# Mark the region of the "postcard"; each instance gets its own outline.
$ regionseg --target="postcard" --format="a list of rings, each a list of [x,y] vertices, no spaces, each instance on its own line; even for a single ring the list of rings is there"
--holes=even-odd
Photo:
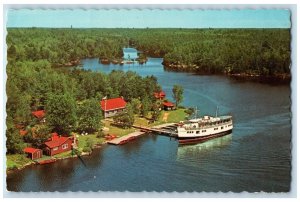
[[[249,193],[287,193],[291,192],[292,168],[291,140],[292,136],[291,99],[291,10],[286,8],[250,9],[110,9],[83,9],[79,8],[69,9],[7,8],[6,31],[7,62],[6,69],[7,78],[6,85],[6,188],[8,192],[99,192],[145,192],[210,193],[218,192]]]

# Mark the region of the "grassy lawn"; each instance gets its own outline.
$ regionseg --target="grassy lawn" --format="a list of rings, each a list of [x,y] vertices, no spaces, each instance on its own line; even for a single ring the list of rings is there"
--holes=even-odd
[[[7,169],[20,168],[29,163],[33,161],[29,158],[27,158],[25,154],[9,154],[11,155],[6,155],[7,159]]]
[[[96,134],[91,134],[89,135],[83,136],[79,135],[78,140],[78,146],[80,151],[80,149],[82,150],[86,145],[86,140],[89,138],[93,140],[94,144],[102,144],[104,142],[104,138],[100,137],[102,138],[98,138],[97,139]]]
[[[53,157],[57,158],[61,158],[70,157],[72,156],[72,151],[66,151],[68,152],[64,152],[54,155]]]
[[[167,123],[177,123],[185,120],[187,115],[184,111],[186,110],[184,109],[178,109],[176,110],[166,111],[162,111],[160,116],[158,120],[150,125],[152,126],[159,125]],[[163,119],[166,118],[166,120]],[[168,115],[165,115],[166,114]]]
[[[184,111],[186,110],[184,109],[178,109],[173,111],[169,111],[166,113],[169,113],[167,120],[167,122],[173,123],[177,123],[181,121],[184,121],[185,120],[187,115]],[[162,118],[162,117],[163,116],[159,117]]]
[[[117,127],[112,125],[111,122],[105,121],[104,127],[105,126],[106,128],[110,128],[108,129],[110,130],[105,133],[114,134],[120,137],[121,136],[123,136],[136,131],[134,128],[122,129],[124,128]]]

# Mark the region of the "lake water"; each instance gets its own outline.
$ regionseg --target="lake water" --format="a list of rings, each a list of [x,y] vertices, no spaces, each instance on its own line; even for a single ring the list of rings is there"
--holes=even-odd
[[[113,70],[135,71],[143,76],[154,74],[168,97],[172,101],[172,88],[174,84],[182,85],[184,89],[184,98],[183,105],[193,107],[197,106],[201,115],[207,114],[214,115],[217,105],[219,109],[219,114],[232,114],[234,121],[233,134],[196,145],[179,147],[177,140],[153,134],[146,135],[128,144],[121,146],[115,146],[107,145],[100,149],[96,149],[92,155],[83,158],[86,166],[78,159],[67,159],[48,165],[30,166],[20,171],[12,173],[7,176],[7,189],[14,191],[114,191],[131,191],[135,192],[144,191],[210,191],[257,192],[261,191],[270,192],[286,192],[290,190],[291,176],[290,172],[291,168],[290,142],[291,138],[290,87],[286,85],[272,85],[249,82],[236,81],[223,76],[201,76],[188,73],[169,72],[164,70],[160,58],[150,58],[146,65],[133,64],[121,66],[117,65],[103,65],[98,63],[98,59],[89,59],[83,60],[83,68],[108,73]]]

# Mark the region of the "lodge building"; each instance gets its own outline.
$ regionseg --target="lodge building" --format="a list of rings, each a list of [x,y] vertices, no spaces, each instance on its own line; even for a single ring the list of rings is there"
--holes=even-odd
[[[107,118],[112,117],[121,112],[125,110],[127,102],[122,98],[124,97],[119,97],[119,98],[106,99],[102,99],[101,103],[100,103],[104,114],[104,118]]]

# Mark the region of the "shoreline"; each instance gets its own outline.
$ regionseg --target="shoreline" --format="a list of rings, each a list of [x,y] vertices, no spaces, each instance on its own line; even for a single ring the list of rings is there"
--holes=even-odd
[[[20,167],[12,168],[6,168],[6,174],[12,173],[13,172],[22,170],[31,165],[39,165],[38,163],[32,160],[30,162],[25,164]],[[55,161],[61,160],[74,158],[78,158],[78,155],[75,154],[75,155],[60,157],[53,157],[57,160]],[[94,149],[101,148],[102,146],[107,144],[107,143],[105,140],[104,142],[100,144],[100,143],[95,144],[93,148]],[[82,152],[80,156],[80,157],[83,156],[88,156],[92,154],[92,152],[88,153],[90,152]],[[7,159],[6,160],[7,162]]]
[[[162,64],[164,68],[164,70],[172,72],[182,72],[193,73],[197,75],[206,75],[210,76],[215,75],[225,76],[236,80],[245,81],[249,81],[262,83],[277,84],[290,84],[291,80],[291,75],[289,74],[284,73],[275,75],[264,75],[245,73],[241,73],[213,72],[209,72],[204,70],[198,71],[195,69],[190,68],[190,66],[186,65],[176,65],[164,64],[164,61]]]
[[[22,170],[31,165],[39,165],[38,163],[32,160],[30,160],[32,161],[26,164],[21,166],[22,167],[12,168],[6,168],[6,174],[9,174],[18,171]],[[90,152],[82,152],[80,156],[90,156],[92,153],[94,149],[98,149],[103,147],[104,145],[108,145],[109,141],[104,140],[103,143],[98,143],[93,146],[93,150]],[[73,156],[55,157],[54,157],[57,161],[60,160],[75,158],[76,158],[80,157],[77,155],[73,155]],[[165,124],[161,124],[153,126],[150,127],[152,128],[158,128],[165,125],[166,123]],[[141,130],[137,130],[137,131],[129,133],[118,138],[121,138],[127,136],[131,134],[133,134]],[[142,136],[143,135],[147,134],[147,132],[143,132]]]
[[[220,75],[237,80],[244,81],[249,81],[262,83],[273,84],[290,84],[291,80],[292,79],[290,74],[282,73],[283,74],[271,75],[261,75],[257,74],[241,73],[234,73],[234,74],[223,72],[209,72],[204,70],[200,71],[196,71],[199,69],[192,69],[191,66],[186,65],[182,64],[183,65],[177,65],[166,63],[163,61],[162,63],[164,70],[174,72],[184,72],[193,73],[197,75]],[[89,58],[84,58],[78,59],[74,61],[71,61],[65,64],[54,65],[54,67],[58,68],[63,67],[75,67],[80,66],[82,65],[81,61],[85,59],[90,59],[95,57],[87,57]],[[147,55],[147,58],[160,58],[164,60],[164,58],[162,57],[154,57],[150,55]],[[110,64],[115,65],[119,65],[123,66],[121,64],[115,63],[110,62]],[[107,60],[111,61],[114,59],[109,59]],[[139,63],[138,61],[135,62]],[[192,66],[193,67],[196,65]]]

